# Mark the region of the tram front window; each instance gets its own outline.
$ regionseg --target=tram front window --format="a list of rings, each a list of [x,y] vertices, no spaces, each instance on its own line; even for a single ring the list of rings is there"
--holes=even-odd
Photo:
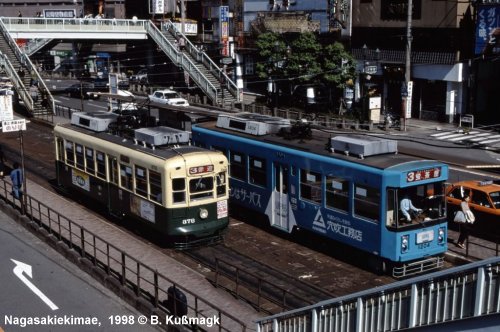
[[[213,194],[214,184],[213,177],[203,177],[201,178],[193,179],[189,181],[189,185],[190,199],[195,200],[209,198],[213,198]]]
[[[420,223],[434,221],[446,217],[445,199],[444,190],[444,182],[439,182],[404,188],[389,188],[387,191],[387,200],[386,225],[392,227],[406,227]]]

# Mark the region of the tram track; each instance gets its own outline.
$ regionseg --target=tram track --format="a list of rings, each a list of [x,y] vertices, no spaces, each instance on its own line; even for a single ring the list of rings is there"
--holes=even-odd
[[[258,310],[264,310],[271,314],[313,304],[337,296],[324,289],[297,278],[235,250],[222,244],[214,246],[202,247],[183,252],[190,258],[212,271],[211,280],[216,286],[224,288],[237,296],[245,293],[240,290],[244,288],[247,292],[251,292],[256,298],[251,305],[258,306]]]
[[[231,223],[226,235],[225,243],[215,246],[201,247],[186,251],[174,251],[144,237],[145,231],[118,226],[124,231],[134,236],[163,255],[169,256],[201,273],[216,286],[221,287],[248,302],[258,309],[272,313],[304,306],[322,300],[355,292],[389,283],[395,280],[387,276],[378,276],[364,269],[362,262],[355,263],[356,259],[342,248],[337,248],[326,242],[321,244],[311,241],[314,245],[302,243],[283,234],[277,235],[267,228],[250,224],[231,218]],[[53,141],[49,128],[31,122],[30,127],[30,135],[25,135],[25,166],[29,179],[52,191],[50,180],[55,179]],[[12,136],[4,144],[4,154],[10,165],[14,161],[20,161],[18,137]],[[104,217],[103,211],[91,211],[99,216]],[[256,280],[261,280],[262,288]]]

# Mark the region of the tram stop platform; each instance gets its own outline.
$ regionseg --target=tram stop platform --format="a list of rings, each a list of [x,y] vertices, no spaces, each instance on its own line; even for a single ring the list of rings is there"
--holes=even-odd
[[[224,328],[229,331],[255,331],[255,320],[264,317],[252,307],[244,302],[237,299],[224,290],[215,288],[205,276],[195,270],[186,266],[149,244],[147,240],[143,240],[131,234],[88,210],[84,207],[32,181],[27,178],[27,191],[29,195],[43,204],[101,238],[143,264],[149,267],[184,289],[188,290],[217,309],[230,315],[246,325],[243,327],[227,318]],[[21,216],[19,210],[19,204],[13,208],[10,196],[7,203],[0,198],[0,208],[16,220],[28,219]],[[10,183],[10,179],[6,177],[3,181]],[[6,183],[0,184],[6,188]],[[125,296],[121,290],[120,296]]]

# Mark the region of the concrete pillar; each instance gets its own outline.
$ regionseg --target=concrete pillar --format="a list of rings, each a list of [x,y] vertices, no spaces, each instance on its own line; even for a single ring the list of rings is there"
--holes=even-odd
[[[446,120],[448,123],[452,123],[457,114],[459,114],[457,107],[457,106],[461,106],[459,101],[458,103],[456,102],[460,100],[457,95],[458,95],[458,91],[459,83],[455,82],[447,81],[446,94],[446,111],[445,109]]]
[[[241,54],[237,53],[235,53],[236,67],[236,84],[239,89],[243,89],[244,86],[242,68],[243,57]]]

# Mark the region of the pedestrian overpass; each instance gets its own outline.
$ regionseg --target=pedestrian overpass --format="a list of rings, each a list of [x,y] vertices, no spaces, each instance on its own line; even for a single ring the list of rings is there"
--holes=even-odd
[[[500,325],[500,256],[481,261],[425,275],[322,302],[306,307],[263,318],[257,321],[257,332],[307,332],[394,331],[404,329],[428,331],[432,330],[449,331],[480,331],[489,330],[496,331]]]
[[[0,24],[0,43],[0,58],[12,80],[21,98],[28,109],[35,116],[49,112],[53,112],[53,98],[41,79],[36,67],[29,61],[29,56],[48,43],[51,39],[124,40],[137,40],[151,38],[156,44],[170,59],[173,63],[185,70],[196,84],[210,99],[215,106],[228,107],[241,102],[243,93],[221,68],[217,66],[207,54],[191,43],[187,37],[177,30],[173,22],[167,21],[159,28],[150,20],[126,19],[41,18],[0,17]],[[49,109],[44,109],[26,93],[27,89],[23,83],[23,79],[16,74],[18,67],[24,67],[28,73],[34,73],[42,83],[39,87],[41,95],[48,98]],[[32,39],[27,48],[20,49],[15,42],[16,39]],[[184,38],[187,46],[182,50],[178,49],[175,41],[179,38]]]

